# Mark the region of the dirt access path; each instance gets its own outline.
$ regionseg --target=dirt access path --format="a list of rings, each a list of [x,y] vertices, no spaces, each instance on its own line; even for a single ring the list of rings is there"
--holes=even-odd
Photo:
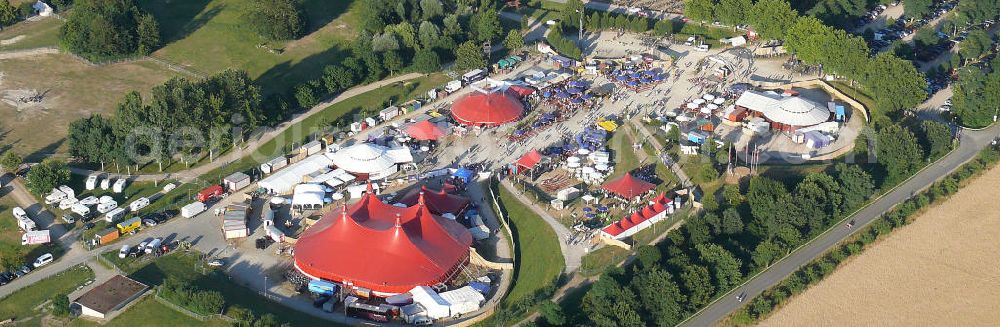
[[[946,202],[922,214],[912,224],[894,232],[879,243],[844,265],[826,279],[803,293],[761,324],[765,326],[887,326],[926,325],[979,326],[994,325],[1000,314],[1000,263],[995,257],[1000,250],[1000,238],[995,237],[1000,228],[1000,202],[996,201],[996,185],[1000,185],[1000,168],[994,168],[968,185]]]

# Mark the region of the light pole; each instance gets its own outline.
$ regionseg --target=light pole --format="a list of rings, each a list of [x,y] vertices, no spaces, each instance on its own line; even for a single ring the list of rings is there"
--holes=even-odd
[[[585,13],[583,9],[579,9],[581,10],[576,10],[577,13],[579,13],[579,25],[578,42],[582,43],[583,39],[583,17]]]
[[[267,280],[267,276],[265,275],[263,276],[264,284],[264,297],[267,298],[268,298]]]

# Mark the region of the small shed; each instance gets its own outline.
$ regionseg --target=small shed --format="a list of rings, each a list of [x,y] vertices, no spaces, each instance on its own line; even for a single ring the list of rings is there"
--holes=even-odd
[[[318,140],[317,140],[304,144],[300,149],[300,154],[304,153],[306,155],[312,155],[321,152],[323,148],[322,143]]]
[[[106,282],[92,289],[84,294],[80,297],[74,300],[70,307],[78,307],[81,315],[101,319],[105,319],[109,313],[121,309],[142,295],[149,287],[142,283],[121,275],[115,275]]]
[[[251,177],[246,174],[242,172],[236,172],[224,178],[223,183],[226,188],[231,192],[234,192],[244,188],[250,185],[251,181]]]

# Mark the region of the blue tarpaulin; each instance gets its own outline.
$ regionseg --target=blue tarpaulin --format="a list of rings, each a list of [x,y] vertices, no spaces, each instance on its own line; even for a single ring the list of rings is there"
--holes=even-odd
[[[485,295],[489,292],[490,288],[490,286],[484,283],[478,282],[471,282],[470,281],[469,286],[478,292],[484,295]]]
[[[451,176],[456,177],[461,179],[466,183],[470,182],[471,178],[473,177],[474,173],[473,171],[464,167],[461,167],[456,170],[456,172]]]

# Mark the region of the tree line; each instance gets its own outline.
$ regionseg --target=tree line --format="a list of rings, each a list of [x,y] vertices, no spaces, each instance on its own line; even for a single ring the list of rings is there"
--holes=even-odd
[[[991,66],[993,71],[989,73],[975,66],[964,67],[958,71],[958,78],[953,87],[954,92],[952,112],[962,125],[975,128],[986,127],[993,123],[1000,107],[1000,62],[1000,58],[993,59]]]
[[[263,111],[260,90],[243,71],[227,70],[202,80],[194,81],[178,77],[173,78],[153,88],[148,99],[144,99],[138,92],[130,92],[119,102],[113,116],[107,117],[95,114],[70,123],[67,141],[71,156],[89,162],[103,164],[113,162],[119,171],[123,165],[130,171],[131,167],[156,161],[162,171],[163,164],[176,158],[187,164],[197,161],[202,153],[207,152],[212,161],[216,152],[238,141],[242,141],[245,134],[273,119],[274,114]]]
[[[148,54],[160,46],[160,35],[159,24],[153,16],[139,8],[137,0],[78,0],[73,3],[73,10],[68,13],[65,24],[60,27],[59,37],[61,45],[69,51],[89,60],[98,61]]]

